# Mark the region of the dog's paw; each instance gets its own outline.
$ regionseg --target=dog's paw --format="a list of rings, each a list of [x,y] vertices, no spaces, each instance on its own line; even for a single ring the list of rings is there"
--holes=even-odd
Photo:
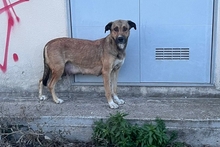
[[[42,101],[47,99],[48,98],[44,95],[43,95],[38,98]]]
[[[115,109],[119,107],[117,104],[112,101],[110,102],[109,103],[110,108]]]
[[[115,95],[114,97],[113,97],[115,102],[120,105],[125,103],[125,101],[121,99],[117,98],[119,97]]]
[[[55,103],[60,104],[64,102],[62,99],[57,98],[57,101],[56,99]]]
[[[125,101],[121,99],[119,99],[115,102],[120,105],[121,105],[125,103]]]

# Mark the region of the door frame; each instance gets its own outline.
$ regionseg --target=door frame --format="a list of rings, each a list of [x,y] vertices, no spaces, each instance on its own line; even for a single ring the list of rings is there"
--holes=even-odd
[[[218,40],[220,40],[220,4],[219,0],[213,0],[213,12],[212,23],[213,21],[212,30],[212,35],[211,54],[211,59],[210,64],[211,62],[210,69],[210,73],[211,71],[210,78],[211,83],[198,83],[200,84],[194,83],[161,83],[163,82],[159,83],[151,82],[153,83],[145,82],[136,83],[130,82],[122,83],[124,82],[119,82],[118,85],[125,86],[159,86],[164,87],[171,86],[177,86],[181,87],[190,86],[201,86],[210,87],[214,86],[218,89],[220,89],[220,44],[218,44]],[[68,33],[68,37],[72,37],[73,32],[72,31],[71,11],[70,0],[67,0],[66,4],[67,12],[67,16],[68,24],[67,29],[69,30]],[[85,82],[86,83],[75,82],[74,77],[75,76],[71,76],[70,78],[71,82],[72,80],[71,85],[79,85],[85,86],[85,85],[89,86],[92,85],[103,85],[103,83],[102,82],[98,83],[99,82],[95,83]]]

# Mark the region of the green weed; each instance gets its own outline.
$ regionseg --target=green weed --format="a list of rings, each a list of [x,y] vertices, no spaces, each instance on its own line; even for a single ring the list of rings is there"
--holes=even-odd
[[[158,118],[155,121],[155,123],[149,124],[145,124],[141,126],[135,125],[130,124],[124,117],[128,115],[129,114],[120,113],[118,112],[114,115],[110,114],[110,116],[106,121],[102,120],[96,121],[94,124],[92,139],[94,143],[96,146],[113,147],[184,147],[184,143],[176,142],[175,141],[177,138],[177,133],[173,132],[169,132],[165,125],[164,121]]]

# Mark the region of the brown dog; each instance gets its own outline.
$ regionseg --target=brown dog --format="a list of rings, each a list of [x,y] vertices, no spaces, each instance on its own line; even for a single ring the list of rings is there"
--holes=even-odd
[[[105,27],[105,32],[110,30],[110,34],[106,37],[95,41],[86,40],[70,38],[60,38],[49,41],[45,46],[44,51],[44,71],[43,78],[39,82],[39,97],[42,101],[47,98],[42,94],[42,84],[47,87],[47,82],[50,76],[48,87],[52,95],[53,99],[55,103],[62,103],[63,101],[56,96],[54,88],[57,82],[63,74],[86,74],[101,75],[102,73],[104,83],[105,93],[110,108],[118,108],[118,104],[124,104],[123,100],[118,98],[116,93],[117,89],[117,82],[118,72],[120,68],[124,62],[125,56],[125,51],[127,44],[128,38],[130,33],[130,29],[132,28],[136,29],[136,24],[131,21],[122,20],[118,20],[108,23]]]

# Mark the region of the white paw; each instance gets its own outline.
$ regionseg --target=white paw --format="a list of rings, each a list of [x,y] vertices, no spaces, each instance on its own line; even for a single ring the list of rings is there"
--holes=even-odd
[[[125,101],[121,99],[119,99],[119,100],[115,102],[120,105],[121,105],[125,103]]]
[[[115,102],[120,105],[125,103],[125,101],[121,99],[119,99],[117,95],[114,95],[113,97]]]
[[[57,101],[56,99],[55,103],[60,104],[64,102],[62,99],[57,98]]]
[[[110,108],[115,109],[119,107],[117,104],[112,101],[110,102],[109,103]]]
[[[42,96],[38,98],[41,100],[46,100],[48,98],[44,95],[43,94]]]

